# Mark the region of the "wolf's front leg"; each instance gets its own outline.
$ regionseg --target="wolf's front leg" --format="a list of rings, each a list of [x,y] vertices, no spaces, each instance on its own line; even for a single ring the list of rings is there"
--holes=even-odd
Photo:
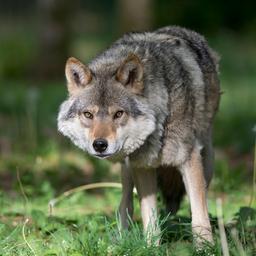
[[[194,238],[197,246],[201,246],[203,241],[208,241],[212,243],[213,241],[211,228],[208,214],[208,210],[206,198],[206,184],[204,176],[203,169],[202,161],[200,153],[200,147],[196,146],[192,152],[191,158],[184,163],[181,167],[181,170],[183,178],[187,193],[189,197],[192,215],[192,229]]]
[[[147,237],[148,242],[151,243],[153,238],[158,245],[159,241],[158,237],[160,233],[158,224],[157,213],[157,184],[156,171],[149,169],[133,169],[133,175],[136,188],[137,189],[140,201],[141,212],[143,224],[144,231]]]
[[[122,191],[122,197],[121,202],[119,207],[119,211],[121,220],[121,225],[123,229],[127,229],[129,225],[129,222],[132,217],[133,213],[133,191],[134,185],[131,171],[130,167],[127,162],[125,165],[123,162],[122,167],[121,173]]]

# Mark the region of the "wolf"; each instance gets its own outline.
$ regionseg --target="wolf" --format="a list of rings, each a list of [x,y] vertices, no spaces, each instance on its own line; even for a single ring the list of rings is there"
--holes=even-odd
[[[204,37],[193,31],[176,26],[168,26],[152,32],[134,32],[126,34],[115,42],[106,50],[86,65],[72,57],[67,60],[65,71],[69,96],[61,105],[58,116],[58,130],[63,134],[71,139],[73,143],[83,150],[96,157],[102,159],[106,158],[115,162],[119,160],[122,164],[121,179],[123,187],[123,192],[119,209],[122,227],[128,228],[129,220],[133,213],[133,188],[136,187],[139,196],[143,226],[146,233],[159,234],[159,227],[157,221],[157,192],[159,188],[163,195],[168,212],[175,214],[186,191],[190,202],[192,221],[192,231],[197,244],[203,241],[213,242],[211,227],[208,214],[206,194],[213,172],[212,124],[219,104],[220,90],[218,75],[218,56],[208,45]]]

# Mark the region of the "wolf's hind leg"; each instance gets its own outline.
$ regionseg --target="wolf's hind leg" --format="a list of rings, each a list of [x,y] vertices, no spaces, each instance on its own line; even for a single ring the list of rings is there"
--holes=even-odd
[[[163,196],[163,198],[166,204],[166,209],[168,213],[175,214],[178,210],[184,194],[185,194],[185,189],[181,174],[179,170],[175,167],[169,166],[162,166],[158,168],[157,169],[157,174],[159,186]]]
[[[133,215],[133,190],[134,186],[132,174],[130,168],[128,164],[122,164],[121,176],[122,188],[122,197],[119,208],[120,217],[121,221],[121,225],[123,229],[127,229],[129,225],[129,222]]]
[[[147,237],[148,242],[151,243],[153,238],[158,245],[159,241],[159,235],[160,233],[158,224],[157,213],[157,183],[156,170],[152,169],[133,169],[133,174],[135,185],[137,189],[140,201],[141,212],[143,224],[144,231]]]
[[[206,197],[206,182],[205,182],[203,166],[201,157],[200,152],[200,147],[196,145],[192,153],[190,159],[185,162],[181,167],[181,171],[186,189],[190,202],[192,217],[192,229],[195,241],[197,246],[201,245],[203,241],[213,242],[212,233],[209,219],[208,212]]]
[[[208,131],[208,133],[203,143],[203,149],[201,150],[201,154],[203,163],[204,175],[206,182],[206,186],[208,187],[212,178],[213,174],[214,158],[214,153],[212,143],[212,128],[210,127]]]

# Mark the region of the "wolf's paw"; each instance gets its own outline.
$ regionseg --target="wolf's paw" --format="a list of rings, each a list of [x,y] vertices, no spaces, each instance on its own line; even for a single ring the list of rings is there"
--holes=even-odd
[[[197,225],[196,227],[194,224],[192,228],[193,232],[193,236],[194,242],[196,246],[199,250],[203,248],[204,248],[204,246],[208,244],[208,245],[212,245],[214,244],[211,227],[207,226],[201,226]]]

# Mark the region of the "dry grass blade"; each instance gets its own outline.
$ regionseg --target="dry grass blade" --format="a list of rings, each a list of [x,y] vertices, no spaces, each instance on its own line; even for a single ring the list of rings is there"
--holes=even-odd
[[[220,235],[221,245],[223,253],[223,256],[230,256],[228,246],[227,239],[225,231],[223,216],[222,206],[222,202],[220,198],[219,197],[216,201],[216,210],[217,214],[218,224]]]
[[[52,215],[54,206],[59,202],[72,194],[86,190],[89,190],[99,188],[122,188],[122,184],[121,183],[109,182],[102,182],[98,183],[94,183],[81,186],[75,188],[67,191],[58,197],[50,200],[49,204],[49,214]],[[136,193],[135,189],[134,192],[135,193]]]
[[[24,223],[22,229],[22,236],[26,244],[35,256],[36,255],[37,255],[35,252],[35,251],[29,243],[26,238],[25,231],[26,224],[29,222],[29,219],[27,218]]]

